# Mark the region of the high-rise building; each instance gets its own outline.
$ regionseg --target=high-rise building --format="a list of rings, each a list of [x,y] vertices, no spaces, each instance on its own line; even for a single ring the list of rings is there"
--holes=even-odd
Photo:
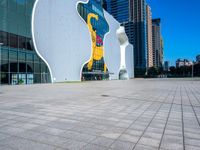
[[[31,32],[31,20],[32,10],[35,0],[1,0],[0,3],[0,43],[3,43],[0,47],[0,76],[0,84],[23,84],[42,83],[46,83],[50,82],[50,74],[47,66],[43,60],[36,54],[33,44]]]
[[[145,74],[147,65],[147,49],[146,28],[146,0],[104,0],[104,4],[103,5],[106,10],[117,20],[125,26],[126,32],[128,36],[130,43],[133,44],[134,48],[134,60],[135,72],[135,76],[142,76]]]
[[[130,17],[129,8],[128,10],[129,6],[130,0],[103,0],[103,5],[104,9],[114,17],[117,21],[121,23],[124,22],[128,22]]]
[[[164,64],[164,71],[169,71],[170,63],[169,61],[165,61]]]
[[[152,39],[153,43],[152,41],[153,49],[153,66],[157,68],[159,68],[163,66],[163,40],[161,34],[161,19],[153,19],[152,22]]]
[[[135,76],[142,76],[146,73],[147,61],[147,52],[146,27],[146,0],[134,0],[133,2],[132,0],[133,6],[130,10],[132,10],[131,18],[133,18],[134,24],[134,32],[135,36],[134,43],[134,47],[135,65]]]
[[[200,55],[197,55],[196,58],[196,62],[200,62]]]
[[[147,22],[147,66],[148,68],[153,67],[153,54],[152,39],[152,14],[151,9],[149,5],[147,5],[146,8],[147,16],[146,14],[147,20],[146,18]]]

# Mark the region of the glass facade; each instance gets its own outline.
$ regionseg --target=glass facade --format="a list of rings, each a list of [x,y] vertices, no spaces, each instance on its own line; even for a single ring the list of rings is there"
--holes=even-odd
[[[47,66],[39,57],[34,50],[31,32],[31,20],[32,10],[35,0],[1,0],[0,3],[0,43],[2,43],[2,46],[0,46],[1,59],[0,60],[0,78],[1,84],[13,84],[11,85],[20,84],[46,83],[50,83],[50,74]]]
[[[101,4],[101,0],[90,0],[87,4],[79,3],[78,6],[78,11],[80,15],[84,20],[87,24],[89,29],[92,40],[92,57],[89,62],[85,65],[82,71],[82,76],[83,80],[100,80],[109,78],[109,73],[106,65],[104,61],[104,56],[103,58],[104,52],[103,41],[105,34],[109,31],[109,27],[108,24],[105,19],[102,6]]]
[[[128,22],[130,17],[129,14],[129,0],[103,0],[103,6],[105,9],[106,11],[107,9],[108,13],[112,14],[115,19],[119,22],[121,23],[124,22]]]

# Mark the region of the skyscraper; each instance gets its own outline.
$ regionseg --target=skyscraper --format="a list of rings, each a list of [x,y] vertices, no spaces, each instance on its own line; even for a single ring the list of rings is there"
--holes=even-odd
[[[134,60],[135,72],[135,76],[142,76],[145,74],[147,65],[147,49],[146,28],[146,0],[104,0],[104,4],[103,5],[106,10],[117,20],[123,25],[125,26],[126,32],[129,38],[130,43],[133,44],[134,48]]]
[[[130,8],[131,16],[132,20],[133,18],[134,26],[134,32],[135,36],[134,43],[134,47],[135,65],[135,76],[142,76],[145,74],[147,65],[147,48],[146,31],[146,0],[131,0],[130,6],[132,6],[132,8]]]
[[[163,66],[163,40],[161,34],[161,20],[160,18],[158,19],[153,19],[152,22],[152,31],[153,47],[153,63],[154,67],[155,67],[159,68]]]
[[[147,20],[146,18],[147,22],[147,66],[148,68],[153,67],[153,55],[152,40],[152,14],[151,9],[149,5],[146,6],[147,16],[146,14]]]
[[[103,0],[103,5],[104,9],[114,17],[117,21],[121,23],[124,22],[128,22],[129,20],[130,15],[129,14],[129,0]]]

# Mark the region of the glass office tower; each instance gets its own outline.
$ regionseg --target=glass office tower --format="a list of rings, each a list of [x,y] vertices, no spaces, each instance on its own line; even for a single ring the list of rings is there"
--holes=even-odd
[[[121,23],[124,22],[128,22],[129,20],[129,0],[103,0],[103,6],[106,11],[112,15],[115,19]]]
[[[126,34],[128,35],[129,41],[134,47],[134,61],[135,77],[141,77],[145,75],[147,64],[147,47],[146,26],[146,0],[104,0],[103,7],[117,20],[124,26],[125,26]]]
[[[11,85],[20,84],[46,83],[50,83],[50,76],[49,71],[47,66],[39,57],[36,53],[34,49],[33,44],[31,33],[31,20],[32,10],[35,0],[1,0],[0,3],[0,43],[2,43],[2,46],[0,46],[1,57],[0,64],[0,78],[1,84],[13,84]]]

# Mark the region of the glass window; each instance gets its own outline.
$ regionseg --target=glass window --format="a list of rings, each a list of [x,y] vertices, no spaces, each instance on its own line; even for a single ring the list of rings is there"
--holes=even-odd
[[[21,61],[26,61],[26,53],[20,52],[18,54],[18,60]]]
[[[17,85],[18,83],[18,74],[10,74],[11,78],[11,84],[13,85]]]
[[[38,62],[39,64],[40,60],[39,57],[36,55],[34,55],[34,62]]]
[[[8,60],[8,50],[4,50],[2,47],[1,52],[1,56],[2,60]]]
[[[7,7],[7,0],[1,0],[0,3],[0,7],[8,8]]]
[[[18,13],[23,14],[25,14],[26,10],[26,0],[17,0],[17,7]]]
[[[26,56],[26,60],[29,62],[33,62],[33,54],[27,54]]]
[[[19,72],[24,72],[25,74],[26,70],[26,63],[19,63]]]
[[[33,73],[34,69],[33,63],[29,62],[27,62],[27,72],[29,73]]]
[[[36,73],[40,73],[41,72],[40,68],[40,64],[38,63],[34,63],[34,72]]]
[[[33,74],[27,74],[27,84],[33,84],[33,78],[34,80],[33,75]]]
[[[10,60],[14,60],[17,61],[17,52],[15,51],[10,51],[9,56],[10,56]]]
[[[22,49],[26,49],[26,38],[21,36],[19,36],[19,48]]]
[[[8,72],[8,60],[1,60],[1,72]]]
[[[30,38],[25,39],[28,41],[26,41],[27,47],[28,50],[33,50],[33,46],[32,41]]]
[[[18,84],[26,84],[26,74],[19,74],[19,79]]]
[[[41,83],[41,74],[34,74],[34,83]]]
[[[3,43],[4,46],[8,46],[8,33],[6,32],[0,31],[0,43]]]
[[[9,74],[7,73],[1,73],[1,84],[8,84],[9,82]]]
[[[18,48],[18,36],[14,34],[10,34],[9,38],[10,37],[9,39],[10,43],[10,47],[17,48]]]
[[[47,71],[47,67],[45,63],[41,63],[41,71],[42,73],[46,73]]]
[[[18,72],[18,65],[17,61],[15,62],[16,61],[11,61],[10,64],[10,72]]]
[[[14,11],[16,11],[17,7],[17,5],[16,0],[7,0],[8,2],[8,6],[9,10]]]
[[[26,14],[30,16],[31,16],[32,12],[32,10],[34,3],[35,0],[27,0],[26,3]]]

